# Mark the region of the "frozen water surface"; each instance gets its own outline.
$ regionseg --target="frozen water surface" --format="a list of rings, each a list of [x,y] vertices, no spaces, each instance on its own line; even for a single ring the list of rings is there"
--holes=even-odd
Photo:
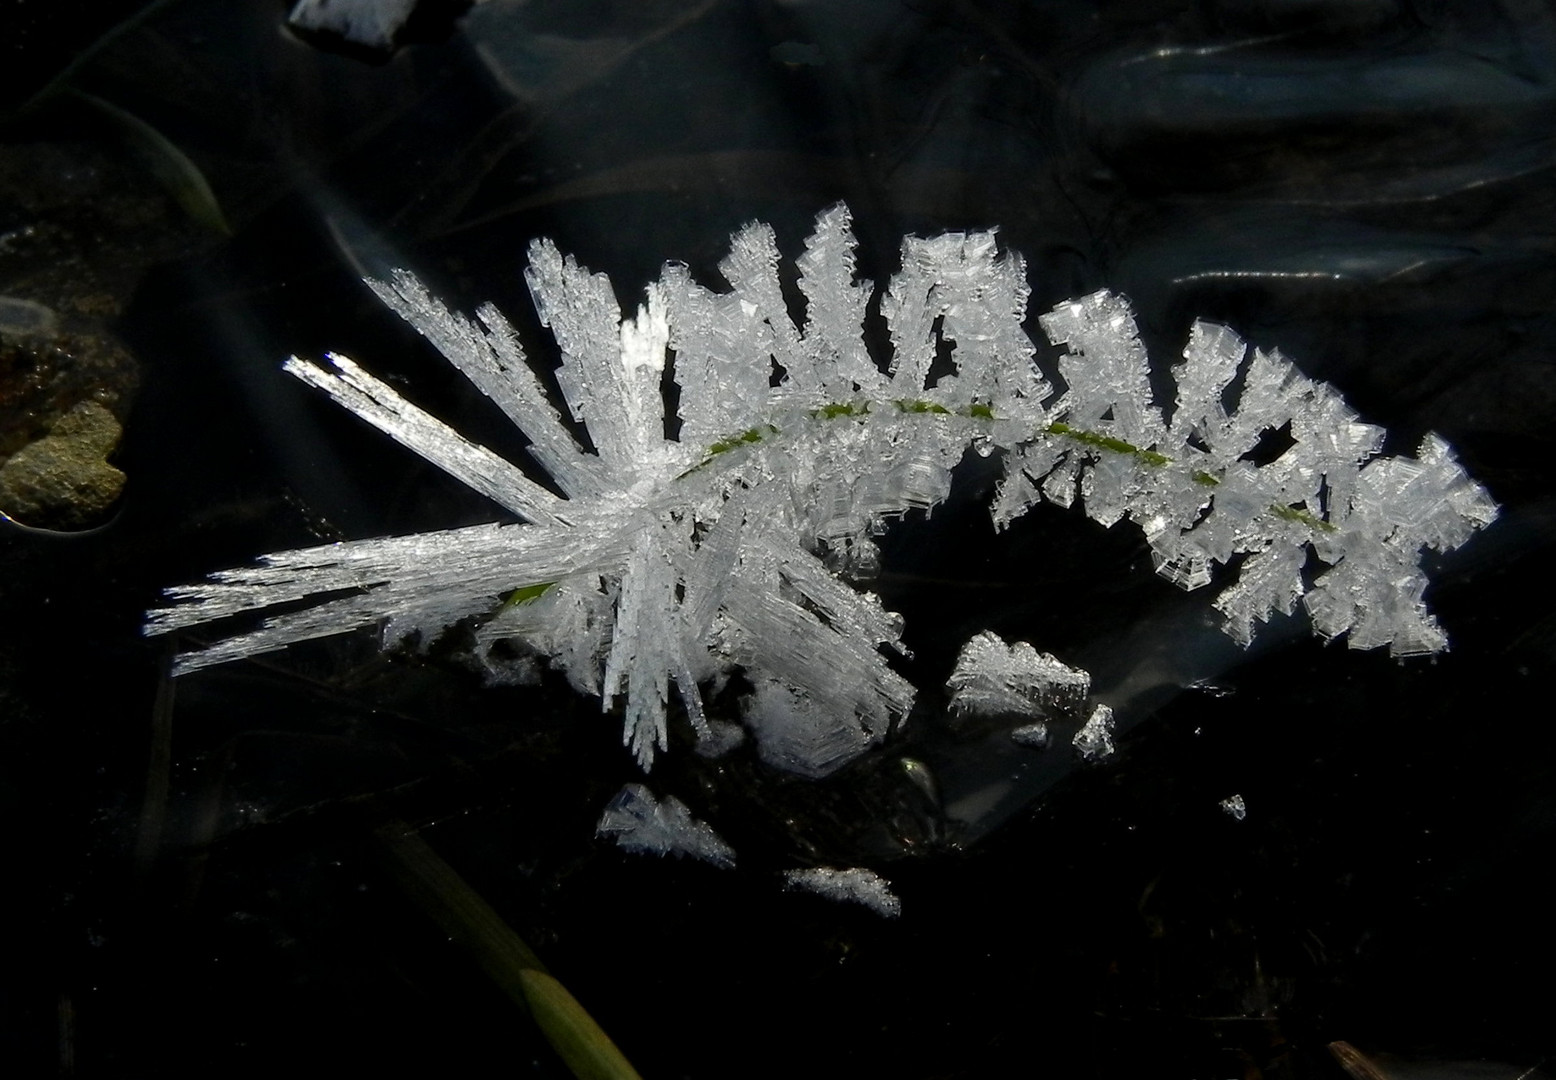
[[[143,393],[106,386],[125,427],[123,515],[92,538],[27,535],[5,523],[4,750],[18,925],[41,943],[7,967],[8,1057],[16,1074],[250,1072],[321,1053],[376,1069],[468,1075],[516,1055],[537,1078],[570,1074],[379,867],[360,813],[374,802],[408,825],[522,934],[646,1076],[784,1075],[1214,1077],[1334,1073],[1326,1042],[1349,1039],[1395,1080],[1433,1069],[1378,1053],[1430,1049],[1443,1074],[1550,1075],[1550,981],[1527,977],[1553,949],[1537,854],[1552,849],[1553,732],[1521,704],[1550,677],[1556,586],[1556,323],[1550,175],[1556,64],[1551,6],[1462,0],[1228,0],[1029,4],[534,2],[431,5],[393,38],[422,41],[375,67],[286,31],[287,4],[178,4],[82,5],[28,37],[18,82],[95,94],[146,121],[206,176],[234,235],[190,237],[162,174],[66,93],[12,125],[0,240],[6,295],[48,306],[58,326],[12,308],[6,356],[79,361],[91,396],[114,337],[140,361]],[[1064,717],[949,710],[956,659],[984,631],[1091,674],[1094,695]],[[680,798],[738,849],[738,873],[627,852],[594,828],[628,782]],[[902,919],[783,890],[780,870],[798,866],[873,867],[902,895]],[[1470,484],[1441,488],[1433,430],[1505,507],[1489,533],[1447,556]],[[1086,764],[1071,742],[1099,699],[1115,709],[1114,756]],[[44,368],[13,365],[7,431],[27,431]],[[136,641],[144,609],[188,607],[174,633]],[[466,14],[430,34],[417,25],[435,7]],[[1041,752],[1011,738],[1038,721],[1050,735]],[[1250,814],[1239,823],[1217,805],[1236,791]],[[835,653],[868,674],[824,677]],[[278,369],[295,352],[320,387]]]

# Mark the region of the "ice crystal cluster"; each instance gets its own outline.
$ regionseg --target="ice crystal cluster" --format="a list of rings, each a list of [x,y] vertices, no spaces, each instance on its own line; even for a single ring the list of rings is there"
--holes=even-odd
[[[986,716],[1038,717],[1035,722],[1021,724],[1008,732],[1014,742],[1033,749],[1046,749],[1050,739],[1049,722],[1077,722],[1090,693],[1091,678],[1088,672],[1072,668],[1046,653],[1038,653],[1028,642],[1007,643],[991,632],[981,632],[970,639],[964,647],[946,684],[953,714],[966,712]],[[1073,736],[1072,744],[1083,760],[1095,761],[1113,754],[1113,709],[1097,702]]]
[[[370,48],[387,49],[393,44],[394,37],[410,17],[418,0],[297,0],[288,17],[288,23],[295,28],[308,31],[328,31],[339,35],[350,42]]]
[[[783,876],[787,888],[812,892],[838,902],[859,904],[884,917],[898,917],[901,913],[901,902],[891,888],[889,881],[875,872],[865,868],[844,868],[814,867],[786,871]]]
[[[429,641],[456,622],[473,622],[478,652],[499,676],[496,643],[506,640],[561,671],[576,689],[622,709],[625,742],[646,769],[680,714],[706,746],[730,741],[724,718],[708,716],[704,695],[738,669],[750,684],[740,719],[765,762],[810,776],[826,775],[879,742],[907,715],[916,693],[889,660],[903,651],[900,619],[858,586],[878,559],[874,540],[894,517],[942,502],[964,453],[999,454],[1005,470],[991,512],[1001,528],[1042,500],[1072,505],[1109,527],[1127,518],[1146,533],[1160,575],[1188,590],[1219,583],[1215,601],[1230,636],[1246,644],[1259,623],[1302,602],[1318,635],[1406,656],[1443,650],[1446,638],[1424,605],[1423,550],[1449,550],[1493,519],[1496,507],[1435,435],[1413,457],[1379,457],[1383,430],[1361,422],[1330,386],[1307,378],[1280,353],[1251,349],[1227,327],[1196,323],[1174,372],[1176,400],[1154,402],[1147,358],[1126,301],[1105,291],[1062,304],[1036,321],[1061,354],[1054,388],[1024,328],[1029,287],[1022,257],[999,249],[992,231],[904,239],[899,271],[877,297],[892,349],[884,366],[867,350],[863,326],[874,288],[856,277],[849,211],[839,204],[821,214],[798,262],[803,324],[790,313],[780,288],[775,233],[760,223],[741,229],[719,268],[730,289],[712,292],[670,263],[633,317],[623,319],[611,283],[538,239],[524,274],[541,321],[555,337],[561,365],[532,365],[508,321],[489,305],[470,318],[450,311],[407,272],[370,285],[522,429],[546,482],[458,434],[343,355],[284,368],[492,500],[516,521],[281,552],[168,593],[172,604],[149,615],[151,634],[278,608],[259,624],[177,659],[180,673],[373,624],[390,645]],[[1074,747],[1088,759],[1112,752],[1112,715],[1103,706],[1084,712],[1089,679],[1030,646],[980,634],[964,653],[949,686],[952,708],[1075,722]],[[1252,451],[1277,430],[1291,445],[1264,465]],[[629,799],[616,810],[649,822],[658,811]],[[1048,729],[1027,724],[1024,742],[1041,746]],[[665,416],[670,376],[679,389],[675,416]]]
[[[722,868],[732,868],[735,863],[735,852],[709,825],[693,818],[686,806],[673,796],[660,800],[642,784],[628,784],[608,804],[597,827],[597,835],[613,838],[624,850],[640,853],[696,858]]]

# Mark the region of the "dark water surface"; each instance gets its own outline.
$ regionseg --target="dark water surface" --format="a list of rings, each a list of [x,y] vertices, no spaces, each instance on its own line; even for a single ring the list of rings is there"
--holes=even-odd
[[[451,25],[431,17],[391,59],[333,53],[285,33],[283,3],[159,4],[0,127],[7,162],[51,162],[52,203],[17,165],[0,194],[0,288],[88,317],[128,355],[111,371],[125,493],[94,531],[0,533],[0,801],[10,821],[0,942],[0,1069],[9,1075],[246,1076],[295,1069],[566,1076],[535,1028],[398,888],[371,836],[386,816],[408,822],[537,950],[647,1076],[1345,1078],[1327,1044],[1346,1040],[1396,1077],[1550,1075],[1556,930],[1542,873],[1556,850],[1556,735],[1548,721],[1556,635],[1556,156],[1556,13],[1526,0],[1146,0],[1031,2],[484,3]],[[1215,630],[1208,599],[1158,580],[1140,534],[1045,505],[997,536],[985,513],[994,476],[970,460],[948,505],[886,534],[880,593],[904,617],[920,704],[899,742],[822,783],[773,774],[746,751],[714,764],[674,747],[647,782],[715,824],[740,854],[737,871],[628,856],[592,836],[602,806],[635,772],[614,720],[564,686],[489,689],[444,651],[386,657],[362,634],[168,681],[169,643],[138,633],[162,589],[278,549],[496,520],[495,508],[280,372],[287,354],[348,353],[480,442],[523,461],[522,439],[358,281],[403,264],[458,309],[495,300],[539,357],[552,356],[519,274],[527,242],[542,234],[613,280],[625,308],[672,258],[712,288],[731,232],[752,219],[771,222],[792,259],[818,211],[842,198],[854,209],[862,277],[889,278],[903,234],[992,227],[1028,260],[1033,312],[1104,286],[1128,294],[1162,372],[1198,316],[1224,322],[1332,384],[1403,453],[1436,430],[1504,507],[1497,525],[1437,566],[1428,598],[1453,643],[1442,657],[1403,663],[1311,639],[1302,616],[1278,622],[1244,655]],[[1088,668],[1127,728],[1115,758],[1089,769],[946,726],[940,685],[966,637],[988,628]],[[781,890],[781,870],[813,865],[868,864],[892,879],[905,911],[896,921]],[[211,225],[177,160],[72,89],[150,126],[207,182],[229,231]],[[111,23],[64,51],[38,46],[39,71],[1,104],[11,113]],[[42,416],[37,378],[5,383],[17,416]],[[904,756],[933,773],[933,795],[911,782]],[[1236,793],[1249,809],[1237,822],[1217,805]]]

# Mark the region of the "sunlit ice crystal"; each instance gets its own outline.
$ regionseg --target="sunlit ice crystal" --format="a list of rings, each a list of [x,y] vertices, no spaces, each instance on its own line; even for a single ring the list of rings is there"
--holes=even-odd
[[[1105,526],[1128,520],[1144,531],[1159,573],[1182,588],[1216,587],[1228,634],[1245,644],[1270,615],[1305,607],[1318,634],[1405,655],[1441,651],[1447,638],[1424,605],[1423,551],[1452,549],[1495,518],[1496,506],[1434,435],[1415,458],[1380,458],[1383,434],[1279,353],[1249,348],[1229,327],[1195,323],[1174,376],[1172,408],[1152,399],[1150,363],[1126,299],[1104,291],[1061,304],[1036,321],[1062,352],[1056,393],[1027,332],[1026,264],[986,230],[903,240],[900,269],[880,291],[856,277],[850,214],[841,204],[821,213],[798,261],[803,326],[784,303],[776,234],[762,223],[739,230],[720,269],[729,290],[710,291],[673,262],[625,318],[610,282],[542,239],[531,244],[524,280],[559,355],[556,401],[507,320],[488,304],[470,317],[450,310],[406,271],[368,285],[472,382],[523,434],[544,481],[466,437],[346,356],[288,360],[284,369],[491,500],[509,519],[486,525],[284,551],[168,593],[171,605],[149,613],[149,634],[247,619],[174,663],[177,674],[361,627],[380,626],[386,645],[428,644],[454,623],[472,625],[480,661],[496,681],[530,679],[541,659],[622,717],[623,742],[646,769],[682,716],[702,747],[730,745],[727,717],[710,715],[704,689],[742,672],[741,718],[767,765],[815,777],[832,773],[889,737],[914,706],[915,691],[890,659],[904,654],[902,621],[859,585],[879,561],[874,538],[907,511],[930,513],[949,495],[953,470],[969,448],[1002,458],[1003,477],[991,510],[1001,528],[1042,500],[1080,507]],[[1085,699],[1073,672],[1027,645],[1008,646],[991,636],[970,642],[949,688],[956,710],[1049,712]],[[879,367],[864,342],[870,298],[878,295],[892,353]],[[1265,464],[1246,456],[1271,431],[1289,431],[1292,446]],[[1082,754],[1099,756],[1110,743],[1097,713],[1083,729]],[[663,392],[672,350],[678,398]]]
[[[1421,600],[1427,579],[1419,563],[1424,549],[1449,550],[1495,519],[1496,505],[1467,475],[1442,439],[1428,435],[1417,459],[1378,457],[1385,432],[1361,421],[1331,386],[1307,378],[1279,352],[1251,349],[1227,327],[1201,322],[1194,324],[1180,364],[1173,369],[1179,391],[1169,424],[1151,397],[1143,351],[1128,303],[1110,293],[1101,293],[1060,305],[1039,321],[1050,338],[1067,349],[1059,367],[1069,387],[1049,408],[1048,438],[1029,440],[1006,455],[1006,473],[993,508],[996,525],[1003,526],[1043,498],[1066,506],[1079,499],[1089,516],[1108,526],[1128,517],[1146,532],[1158,573],[1187,590],[1224,582],[1215,604],[1228,634],[1245,645],[1274,613],[1290,614],[1301,601],[1323,637],[1345,636],[1352,648],[1388,647],[1399,657],[1441,651],[1448,643]],[[1293,443],[1271,462],[1257,466],[1246,456],[1272,432],[1287,432]],[[1329,567],[1310,585],[1305,570],[1310,551]],[[1235,575],[1222,569],[1240,559]]]
[[[783,876],[787,887],[808,891],[838,902],[859,904],[885,917],[896,917],[901,914],[902,906],[886,878],[866,868],[833,868],[819,867],[785,871]]]
[[[643,784],[628,784],[607,805],[597,827],[597,835],[611,838],[626,851],[645,854],[687,856],[727,869],[735,866],[735,852],[711,826],[692,817],[687,807],[672,795],[659,800]]]
[[[416,6],[417,0],[297,0],[288,17],[289,24],[302,30],[331,31],[356,44],[371,48],[386,49],[390,47],[397,33],[409,19]]]
[[[1116,750],[1113,740],[1114,726],[1114,712],[1108,705],[1098,704],[1080,730],[1074,735],[1073,744],[1082,758],[1087,761],[1099,761],[1111,756]]]
[[[1068,666],[1046,653],[1038,653],[1028,642],[1007,643],[987,630],[967,641],[946,684],[950,694],[951,710],[989,716],[1004,714],[1056,717],[1080,710],[1090,690],[1090,676],[1085,672]]]
[[[1037,721],[1032,723],[1019,726],[1010,731],[1010,739],[1019,745],[1030,749],[1039,750],[1046,749],[1050,742],[1050,733],[1048,725],[1045,721]]]

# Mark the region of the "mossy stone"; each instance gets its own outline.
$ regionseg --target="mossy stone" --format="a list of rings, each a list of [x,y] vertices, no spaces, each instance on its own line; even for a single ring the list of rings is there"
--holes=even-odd
[[[62,416],[47,435],[21,448],[0,466],[0,510],[23,524],[50,529],[82,529],[99,523],[120,494],[126,475],[105,460],[117,445],[123,430],[111,412],[96,401],[83,401]]]

